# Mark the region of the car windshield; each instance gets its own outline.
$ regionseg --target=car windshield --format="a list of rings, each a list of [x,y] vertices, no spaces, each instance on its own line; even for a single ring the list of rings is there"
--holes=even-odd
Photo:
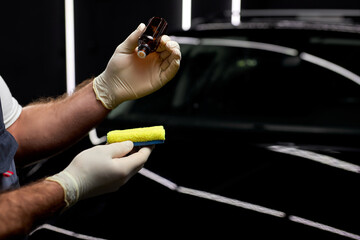
[[[300,47],[289,42],[290,47],[283,43],[278,44],[274,41],[264,42],[249,40],[243,37],[227,37],[206,38],[174,37],[181,45],[182,57],[181,67],[176,77],[166,86],[157,92],[135,102],[128,103],[127,107],[123,106],[110,115],[110,118],[136,113],[152,115],[172,115],[211,120],[219,119],[233,121],[248,121],[260,123],[270,123],[304,125],[314,125],[344,127],[360,127],[359,111],[360,107],[360,71],[356,62],[356,56],[360,56],[360,40],[339,38],[310,37]]]

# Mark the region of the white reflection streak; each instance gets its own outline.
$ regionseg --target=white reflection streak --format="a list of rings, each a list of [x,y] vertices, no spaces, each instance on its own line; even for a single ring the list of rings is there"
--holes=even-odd
[[[182,29],[185,31],[189,30],[191,27],[191,17],[192,5],[192,1],[190,0],[182,0]]]
[[[197,45],[203,45],[220,46],[231,47],[246,48],[262,50],[270,51],[292,56],[297,56],[299,52],[295,49],[290,48],[278,45],[271,44],[258,42],[248,41],[243,40],[225,39],[220,39],[214,38],[216,39],[205,38],[201,39],[199,38],[189,37],[171,36],[172,39],[176,41],[180,44]]]
[[[106,142],[107,140],[107,136],[103,136],[99,138],[97,134],[96,128],[93,128],[93,129],[89,131],[88,135],[90,140],[93,145],[98,145]]]
[[[211,200],[239,207],[250,210],[259,212],[265,214],[272,215],[272,216],[284,218],[287,215],[283,212],[279,211],[268,208],[238,200],[229,198],[214,194],[198,190],[196,190],[184,187],[178,187],[177,191],[182,193],[191,195]]]
[[[234,199],[229,198],[222,196],[202,191],[179,186],[176,184],[148,170],[148,169],[143,168],[138,172],[148,178],[160,184],[165,186],[170,189],[176,191],[180,193],[186,194],[198,197],[231,205],[258,212],[265,214],[271,215],[277,217],[284,218],[286,217],[286,213],[276,210],[268,208],[258,205]],[[299,217],[289,215],[289,220],[298,223],[330,232],[350,238],[360,240],[360,236],[355,234],[350,233],[333,227],[316,222]]]
[[[74,4],[73,0],[65,0],[64,5],[65,3],[65,27],[66,49],[66,81],[67,93],[70,95],[74,92],[76,83],[75,80],[75,43],[74,20]]]
[[[224,46],[231,47],[236,47],[249,48],[263,50],[280,53],[283,54],[291,56],[297,56],[299,52],[295,49],[290,48],[272,44],[257,42],[241,40],[225,39],[216,39],[204,38],[201,43],[204,45]]]
[[[241,21],[241,14],[240,16],[241,10],[241,0],[232,0],[232,8],[231,21],[232,25],[236,26],[240,25]]]
[[[351,80],[360,85],[360,76],[359,76],[352,72],[338,65],[321,58],[315,56],[307,53],[301,53],[299,57],[303,60],[306,61],[310,62],[316,65],[320,66],[329,70],[337,73]]]
[[[269,146],[268,149],[273,151],[291,155],[297,156],[311,160],[330,166],[359,174],[360,172],[360,166],[340,160],[337,159],[326,155],[320,154],[305,150],[298,149],[298,148],[283,146],[273,145],[275,146]]]
[[[42,229],[46,229],[55,232],[78,239],[89,240],[105,240],[107,239],[99,238],[82,234],[78,233],[55,226],[48,224],[43,224],[31,232],[29,235],[30,236],[36,232],[37,231]]]
[[[295,222],[309,226],[320,229],[324,231],[332,232],[333,233],[350,238],[360,240],[360,236],[355,234],[350,233],[336,228],[326,225],[316,222],[299,217],[295,216],[289,216],[289,220]]]
[[[153,180],[153,181],[157,182],[162,185],[167,187],[168,188],[172,190],[175,190],[179,187],[176,184],[154,173],[150,171],[145,168],[143,168],[138,172],[148,178]]]
[[[278,217],[285,217],[286,214],[282,212],[261,206],[233,199],[210,193],[198,190],[188,188],[179,186],[172,182],[146,169],[142,168],[139,173],[167,187],[172,190],[177,191],[177,192],[194,196],[219,202],[227,204],[262,213]]]
[[[202,42],[201,41],[199,38],[189,37],[170,36],[172,40],[176,41],[181,44],[194,45],[198,45]]]

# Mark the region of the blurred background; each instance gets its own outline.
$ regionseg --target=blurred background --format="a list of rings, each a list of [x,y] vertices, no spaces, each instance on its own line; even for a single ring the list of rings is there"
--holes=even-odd
[[[0,73],[6,81],[16,98],[24,105],[39,97],[59,95],[66,91],[65,35],[65,5],[63,0],[56,0],[48,1],[44,0],[26,1],[17,0],[13,1],[1,1],[0,6],[0,27],[1,31],[0,46]],[[150,17],[157,15],[166,18],[169,23],[169,32],[182,28],[182,0],[155,0],[150,2],[145,0],[129,1],[101,0],[74,0],[76,75],[76,82],[78,83],[90,77],[95,76],[103,70],[117,45],[123,41],[126,36],[142,22],[146,23]],[[241,11],[260,9],[339,9],[355,10],[359,8],[359,2],[355,0],[321,0],[317,1],[305,0],[300,1],[272,0],[241,0]],[[191,13],[192,25],[210,19],[214,20],[230,21],[232,0],[192,0],[191,5]]]
[[[157,93],[115,111],[97,128],[99,137],[104,136],[108,130],[158,124],[165,125],[167,132],[166,144],[157,147],[142,176],[137,176],[116,193],[82,202],[60,217],[49,222],[55,226],[76,232],[108,239],[120,239],[124,236],[154,237],[168,239],[175,235],[186,238],[191,234],[202,238],[218,234],[221,238],[262,239],[266,238],[283,239],[360,239],[360,229],[357,219],[360,212],[358,190],[360,167],[360,93],[358,89],[360,72],[357,66],[360,41],[360,0],[146,0],[126,1],[104,0],[51,0],[19,1],[0,2],[0,74],[22,106],[42,97],[54,97],[71,91],[75,85],[102,72],[115,49],[141,22],[146,23],[153,16],[164,17],[168,23],[168,33],[182,41],[183,62],[177,78]],[[20,171],[21,180],[25,183],[62,170],[80,150],[101,143],[85,138],[66,151],[54,157],[56,161],[47,161]],[[30,239],[68,239],[61,235],[38,231]],[[189,189],[170,189],[167,180],[186,187],[192,187],[198,198],[191,196]],[[202,73],[209,69],[218,71],[213,79]],[[222,39],[238,41],[236,47],[223,44]],[[207,197],[218,202],[205,200],[203,191],[219,195]],[[151,173],[159,174],[159,178],[153,181]],[[204,38],[203,45],[192,42]],[[216,44],[208,40],[216,39]]]

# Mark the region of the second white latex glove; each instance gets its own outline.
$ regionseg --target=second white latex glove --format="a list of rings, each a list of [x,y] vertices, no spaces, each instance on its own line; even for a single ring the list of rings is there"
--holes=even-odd
[[[118,46],[108,63],[105,71],[94,79],[93,85],[96,96],[103,104],[107,109],[113,109],[123,101],[135,99],[145,96],[159,89],[172,79],[176,74],[180,66],[181,54],[179,44],[171,40],[169,36],[163,35],[159,46],[156,52],[150,54],[144,59],[139,58],[136,53],[137,52],[138,40],[146,26],[142,22],[135,31],[130,34],[125,41]]]
[[[104,145],[99,145],[86,150],[77,155],[71,163],[61,172],[52,176],[47,178],[47,180],[58,182],[63,187],[65,194],[65,202],[67,203],[67,207],[71,206],[80,200],[107,193],[113,192],[117,190],[124,184],[136,173],[141,169],[147,160],[151,152],[151,149],[147,147],[143,147],[137,152],[127,155],[133,148],[133,143],[128,141]]]

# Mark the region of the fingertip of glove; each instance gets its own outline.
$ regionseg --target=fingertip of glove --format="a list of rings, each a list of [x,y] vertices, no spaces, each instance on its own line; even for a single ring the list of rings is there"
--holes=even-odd
[[[161,41],[165,44],[167,44],[170,40],[171,42],[171,38],[167,35],[165,34],[161,36]]]
[[[146,26],[144,23],[140,23],[137,28],[137,31],[143,32],[145,30]]]
[[[128,141],[116,142],[118,143],[113,143],[111,144],[120,145],[125,148],[129,151],[133,149],[134,145],[135,144],[131,141],[127,140]]]
[[[123,142],[125,146],[131,150],[134,146],[134,143],[131,141],[128,140]]]

